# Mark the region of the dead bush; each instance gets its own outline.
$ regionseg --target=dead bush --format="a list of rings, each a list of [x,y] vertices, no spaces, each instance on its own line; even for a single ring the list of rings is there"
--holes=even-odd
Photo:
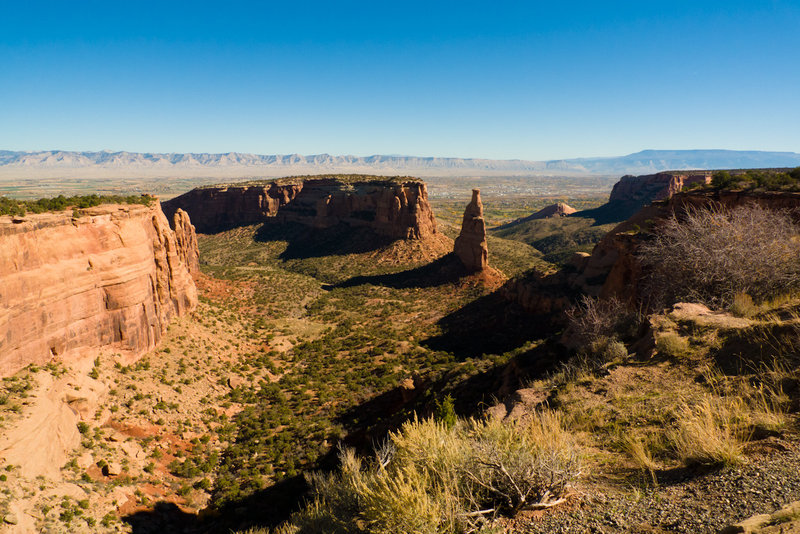
[[[747,294],[759,301],[800,288],[800,228],[786,211],[767,210],[755,204],[727,210],[719,207],[687,210],[664,221],[656,230],[652,238],[641,245],[639,259],[648,272],[644,285],[644,293],[652,305],[662,306],[681,301],[698,301],[710,306],[724,308],[733,304],[736,295]]]
[[[615,297],[603,299],[583,296],[578,302],[565,310],[568,323],[567,335],[579,344],[588,345],[604,339],[625,339],[633,336],[638,328],[641,319],[639,314],[629,306]]]

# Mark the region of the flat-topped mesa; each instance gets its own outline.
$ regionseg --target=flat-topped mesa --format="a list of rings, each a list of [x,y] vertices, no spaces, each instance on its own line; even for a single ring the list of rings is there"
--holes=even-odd
[[[463,218],[461,232],[455,241],[454,252],[469,271],[481,271],[488,268],[488,248],[486,236],[485,222],[483,216],[483,206],[481,201],[479,189],[473,189],[471,202],[466,207]]]
[[[12,374],[31,364],[41,365],[55,358],[68,362],[95,355],[100,348],[108,346],[136,357],[153,348],[161,339],[171,318],[188,313],[197,303],[196,288],[189,271],[197,266],[197,240],[187,214],[180,212],[175,215],[176,230],[172,231],[158,201],[150,205],[104,205],[84,210],[82,215],[73,217],[70,211],[32,215],[22,218],[0,217],[0,377]]]
[[[238,226],[257,224],[271,219],[280,222],[293,222],[316,228],[329,228],[342,224],[354,227],[367,227],[377,234],[394,239],[421,239],[437,233],[435,217],[429,204],[426,184],[417,178],[399,177],[356,176],[313,176],[197,188],[162,204],[166,214],[170,214],[182,209],[188,213],[199,232],[208,233]]]

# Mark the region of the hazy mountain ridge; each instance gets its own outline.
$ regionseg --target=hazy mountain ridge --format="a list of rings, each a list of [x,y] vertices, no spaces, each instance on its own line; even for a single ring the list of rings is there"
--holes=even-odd
[[[581,158],[542,161],[377,155],[363,157],[350,155],[335,156],[327,154],[307,155],[264,155],[234,152],[213,154],[207,153],[141,153],[122,151],[81,152],[56,150],[28,152],[2,150],[0,154],[0,175],[8,177],[67,173],[72,174],[75,170],[90,171],[92,175],[127,173],[168,175],[175,174],[208,174],[279,175],[288,173],[351,172],[417,174],[428,176],[474,174],[529,175],[533,174],[570,176],[597,175],[644,174],[667,170],[772,167],[800,167],[800,154],[792,152],[709,150],[647,150],[619,157]]]

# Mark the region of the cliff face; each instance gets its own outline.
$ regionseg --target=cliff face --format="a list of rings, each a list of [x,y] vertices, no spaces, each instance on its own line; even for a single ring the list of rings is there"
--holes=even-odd
[[[683,187],[693,183],[709,184],[713,173],[705,171],[697,171],[693,172],[663,172],[650,175],[637,176],[625,175],[614,185],[608,203],[639,203],[643,206],[651,202],[666,199],[679,192]]]
[[[426,183],[416,180],[394,180],[365,177],[363,181],[341,180],[334,177],[312,177],[288,182],[277,181],[262,183],[199,188],[164,203],[164,210],[169,216],[180,208],[189,213],[198,231],[205,233],[238,226],[256,224],[271,219],[288,222],[295,222],[316,228],[327,228],[342,224],[357,227],[368,227],[380,235],[396,239],[419,239],[437,233],[435,218],[428,202]]]
[[[488,247],[486,237],[485,222],[483,216],[483,206],[481,201],[479,189],[473,189],[471,202],[466,207],[463,218],[461,231],[454,244],[454,252],[469,271],[482,271],[488,267]]]
[[[154,206],[102,206],[87,210],[85,215],[75,218],[68,212],[32,215],[20,220],[0,216],[0,376],[11,374],[30,364],[42,364],[54,358],[65,360],[81,357],[107,345],[139,355],[154,347],[165,331],[171,317],[181,315],[194,308],[197,302],[196,288],[189,272],[197,267],[197,251],[194,230],[185,213],[175,214],[176,232],[171,229],[157,201]]]

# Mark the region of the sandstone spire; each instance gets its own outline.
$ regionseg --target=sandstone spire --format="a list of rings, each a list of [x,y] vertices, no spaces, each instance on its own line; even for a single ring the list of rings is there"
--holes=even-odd
[[[488,267],[488,250],[482,204],[479,189],[473,189],[472,201],[466,207],[463,218],[461,231],[455,242],[454,251],[466,268],[471,271],[482,271]]]

